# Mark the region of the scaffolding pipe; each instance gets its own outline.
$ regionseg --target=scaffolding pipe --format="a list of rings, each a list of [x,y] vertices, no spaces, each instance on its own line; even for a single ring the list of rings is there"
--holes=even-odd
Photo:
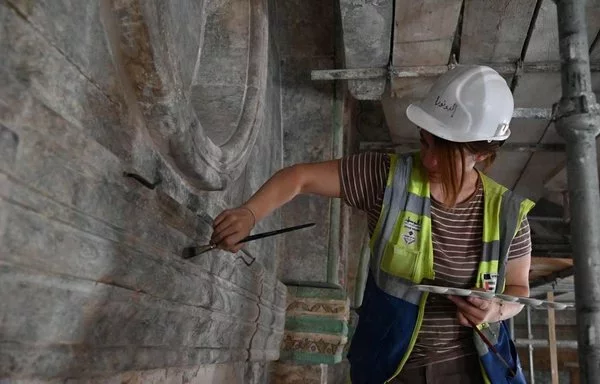
[[[402,143],[361,141],[359,145],[361,151],[379,151],[383,150],[388,151],[395,151],[399,153],[418,151],[421,147],[421,143],[418,141],[403,141]],[[546,144],[524,143],[505,143],[499,149],[500,152],[520,152],[524,153],[545,152],[565,153],[566,148],[564,144]],[[557,218],[562,221],[562,218]]]
[[[385,67],[361,68],[339,69],[311,70],[311,80],[364,80],[391,77],[398,78],[438,77],[457,65],[435,65],[433,66],[423,66]],[[521,73],[558,73],[561,69],[561,63],[557,62],[550,62],[546,63],[527,63],[519,64],[515,63],[495,64],[488,65],[502,75],[513,75],[518,72]],[[592,64],[591,69],[595,72],[600,71],[600,64]]]
[[[534,372],[533,353],[533,345],[532,343],[528,345],[529,362],[529,366],[530,384],[534,384],[535,382]],[[526,306],[527,324],[527,328],[528,336],[527,336],[529,341],[533,340],[532,328],[531,317],[531,310],[530,306]]]
[[[550,120],[552,117],[552,109],[548,108],[514,108],[513,115],[513,119],[535,119]]]
[[[585,0],[555,0],[557,8],[561,67],[562,98],[558,104],[556,128],[559,134],[565,139],[567,148],[567,172],[571,217],[571,225],[573,256],[575,268],[575,288],[578,334],[578,351],[582,382],[587,383],[597,382],[600,372],[600,289],[600,210],[600,203],[596,145],[596,137],[599,132],[600,122],[600,109],[596,102],[592,88],[589,61]]]
[[[526,339],[518,338],[514,340],[517,347],[524,347],[529,346],[546,348],[550,346],[548,340],[538,339]],[[570,349],[577,349],[578,344],[576,340],[557,340],[555,345],[559,348]]]

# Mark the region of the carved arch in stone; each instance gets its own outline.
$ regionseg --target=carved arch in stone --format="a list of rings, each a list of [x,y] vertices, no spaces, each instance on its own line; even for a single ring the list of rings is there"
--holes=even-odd
[[[129,108],[135,104],[154,145],[163,158],[194,187],[204,190],[222,190],[243,171],[263,122],[267,79],[268,55],[268,17],[266,0],[108,0],[117,35],[111,45],[113,57],[120,56],[117,65],[129,84]]]

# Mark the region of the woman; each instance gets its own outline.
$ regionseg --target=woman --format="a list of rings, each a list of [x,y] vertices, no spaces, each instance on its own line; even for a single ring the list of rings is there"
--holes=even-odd
[[[353,383],[483,383],[484,377],[493,383],[525,382],[503,321],[514,316],[522,309],[522,305],[482,299],[423,294],[412,286],[420,283],[503,292],[510,295],[527,296],[531,245],[526,215],[533,205],[530,201],[520,198],[480,173],[475,167],[479,162],[488,167],[495,158],[496,152],[510,134],[508,127],[513,111],[513,98],[505,80],[491,68],[480,66],[460,66],[440,77],[422,102],[408,107],[406,116],[420,128],[421,149],[419,154],[400,156],[371,153],[350,156],[344,159],[312,164],[299,164],[279,171],[241,207],[223,212],[215,220],[212,241],[222,248],[236,253],[241,247],[237,242],[249,234],[256,222],[301,193],[343,198],[350,205],[367,211],[371,239],[371,261],[363,303],[359,312],[359,322],[348,355]],[[492,341],[510,366],[506,367],[470,328],[475,323]]]

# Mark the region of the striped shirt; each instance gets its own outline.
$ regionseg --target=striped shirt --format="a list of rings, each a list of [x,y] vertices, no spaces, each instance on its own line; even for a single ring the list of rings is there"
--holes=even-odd
[[[431,197],[432,238],[434,259],[434,280],[423,283],[464,288],[473,288],[476,282],[476,275],[482,252],[483,216],[483,188],[479,180],[477,190],[469,199],[452,208],[447,208]],[[456,306],[443,295],[429,295],[425,309],[423,322],[412,353],[406,364],[407,368],[418,367],[476,354],[472,339],[472,330],[459,324],[456,318]],[[369,233],[372,234],[380,214],[390,163],[389,155],[381,153],[362,153],[343,158],[340,165],[342,193],[346,203],[367,212]],[[531,245],[529,225],[525,217],[511,245],[509,252],[509,260],[529,255],[531,251]]]

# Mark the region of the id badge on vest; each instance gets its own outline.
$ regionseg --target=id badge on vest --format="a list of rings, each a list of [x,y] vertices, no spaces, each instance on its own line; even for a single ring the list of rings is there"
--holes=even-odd
[[[497,273],[483,273],[482,275],[483,289],[488,292],[495,292],[497,283],[498,275]]]
[[[422,217],[410,212],[405,211],[397,221],[393,240],[386,245],[383,257],[380,266],[382,270],[392,275],[396,276],[418,283],[422,280],[423,276],[422,254],[421,249],[422,235]]]
[[[413,246],[418,244],[418,236],[421,231],[421,225],[419,220],[412,219],[408,217],[403,220],[403,226],[401,234],[401,238],[406,246]]]

